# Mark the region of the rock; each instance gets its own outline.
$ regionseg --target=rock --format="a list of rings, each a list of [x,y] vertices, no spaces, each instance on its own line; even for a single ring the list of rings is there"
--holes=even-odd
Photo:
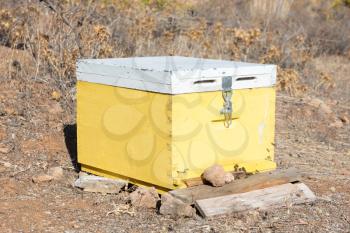
[[[345,124],[349,124],[350,122],[349,118],[345,115],[341,116],[338,118]]]
[[[333,112],[331,108],[320,99],[316,98],[311,98],[306,100],[309,105],[319,109],[322,112],[327,114],[331,114]]]
[[[42,174],[36,175],[32,177],[32,181],[35,183],[39,183],[46,182],[54,180],[58,180],[62,178],[63,176],[63,169],[60,167],[52,167],[51,169],[50,167],[47,173],[48,174]]]
[[[46,174],[39,174],[41,175],[36,175],[32,177],[32,181],[35,183],[49,182],[50,181],[54,179],[54,177]]]
[[[87,175],[83,173],[81,173],[80,175],[79,173],[79,178],[75,181],[74,186],[83,189],[84,191],[91,192],[97,192],[105,194],[110,193],[119,193],[121,189],[125,187],[127,184],[127,182],[122,180],[113,179],[102,177],[91,175]]]
[[[297,223],[297,225],[308,225],[308,222],[305,221],[301,219],[299,219]]]
[[[130,194],[130,198],[131,202],[132,205],[137,207],[156,208],[157,204],[158,200],[159,202],[159,197],[157,192],[155,188],[153,187],[148,189],[140,187],[138,187],[135,191]]]
[[[79,177],[85,176],[89,176],[89,174],[85,172],[81,171],[79,173]]]
[[[328,126],[332,127],[339,128],[343,127],[343,122],[341,120],[337,119],[336,118],[335,122],[332,123]]]
[[[333,112],[331,108],[327,105],[324,103],[322,103],[319,107],[319,108],[323,113],[327,114],[331,114]]]
[[[11,148],[3,144],[0,144],[0,153],[4,154],[8,154],[11,150]]]
[[[333,192],[336,192],[336,188],[332,186],[331,188],[330,186],[330,190]]]
[[[50,106],[49,107],[48,111],[49,113],[54,115],[55,114],[59,114],[63,112],[63,110],[61,106],[61,105],[57,102],[55,103]]]
[[[225,179],[224,177],[225,181],[226,184],[233,182],[231,181],[234,181],[235,178],[233,174],[229,172],[228,171],[225,175]]]
[[[12,167],[12,164],[8,162],[0,162],[2,163],[4,167],[8,168]]]
[[[209,182],[210,184],[216,187],[219,187],[224,185],[225,183],[225,176],[226,174],[222,166],[218,165],[213,165],[205,170],[202,175],[203,180]]]
[[[339,171],[341,175],[347,176],[350,177],[350,171],[346,169],[342,169]]]
[[[308,102],[309,105],[314,107],[316,108],[320,107],[320,105],[324,103],[323,101],[317,98],[311,98],[313,99],[309,99]]]
[[[2,161],[0,161],[0,173],[3,172],[7,171],[8,169],[8,168],[12,167],[12,164],[8,162]]]
[[[7,115],[17,115],[18,113],[18,112],[15,108],[9,107],[5,107],[4,110]]]
[[[210,184],[215,187],[219,187],[231,182],[234,180],[234,177],[232,173],[226,172],[224,170],[222,166],[218,165],[213,165],[205,170],[202,175],[202,179],[203,179],[205,184],[207,182]]]
[[[63,169],[60,167],[51,167],[53,168],[49,168],[48,172],[48,176],[49,175],[53,177],[53,179],[58,180],[62,178],[63,176]]]
[[[5,139],[7,135],[6,131],[2,128],[0,128],[0,141],[1,141]]]
[[[187,217],[191,217],[195,216],[196,210],[190,206],[191,205],[185,203],[179,199],[178,199],[167,193],[166,193],[162,195],[161,199],[160,214],[173,216],[174,217],[178,217],[182,216]]]

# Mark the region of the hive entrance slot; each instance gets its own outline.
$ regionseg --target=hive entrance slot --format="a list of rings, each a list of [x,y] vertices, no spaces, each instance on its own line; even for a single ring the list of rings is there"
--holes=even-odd
[[[256,77],[251,76],[249,77],[241,77],[236,79],[235,81],[247,81],[256,79]]]
[[[194,84],[200,84],[213,83],[217,81],[213,79],[212,79],[210,80],[200,80],[194,81]]]

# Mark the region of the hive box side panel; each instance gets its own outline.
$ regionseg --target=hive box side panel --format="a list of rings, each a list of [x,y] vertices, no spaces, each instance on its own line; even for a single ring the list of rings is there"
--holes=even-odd
[[[216,163],[224,166],[225,170],[234,170],[236,165],[243,167],[250,172],[271,170],[275,168],[274,157],[275,101],[275,90],[273,86],[268,88],[262,88],[235,90],[233,91],[232,102],[233,107],[232,122],[231,126],[227,129],[224,125],[224,117],[219,113],[224,103],[221,92],[210,92],[186,94],[173,96],[173,112],[172,133],[173,139],[172,146],[174,167],[173,172],[174,176],[178,175],[180,179],[199,177],[204,169]]]
[[[168,188],[172,188],[171,169],[171,153],[170,140],[171,120],[170,116],[171,98],[167,95],[85,82],[83,81],[78,81],[77,88],[77,117],[78,139],[78,160],[84,170],[100,175],[113,176],[125,178]]]

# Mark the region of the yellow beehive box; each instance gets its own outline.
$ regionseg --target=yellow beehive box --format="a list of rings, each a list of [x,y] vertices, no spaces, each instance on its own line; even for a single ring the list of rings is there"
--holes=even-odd
[[[214,164],[221,164],[228,172],[242,166],[249,172],[270,170],[275,168],[274,157],[275,93],[276,66],[217,60],[182,57],[149,57],[85,60],[78,61],[77,75],[78,79],[77,92],[78,160],[83,170],[94,174],[125,179],[141,185],[154,186],[160,191],[185,187],[184,180],[200,176],[204,169]]]

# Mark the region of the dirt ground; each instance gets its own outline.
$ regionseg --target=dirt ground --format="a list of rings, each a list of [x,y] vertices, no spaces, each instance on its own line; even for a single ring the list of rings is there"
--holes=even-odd
[[[136,209],[128,204],[129,195],[127,191],[116,195],[104,195],[84,192],[76,188],[72,184],[78,175],[73,166],[67,146],[73,154],[75,116],[65,108],[64,99],[55,100],[51,95],[51,87],[39,78],[29,82],[17,76],[0,80],[0,232],[144,232],[350,232],[350,125],[347,121],[350,117],[350,60],[342,57],[315,58],[310,64],[333,74],[335,86],[331,94],[325,94],[322,90],[314,92],[313,96],[292,97],[278,92],[276,119],[276,158],[279,168],[297,167],[303,175],[303,181],[314,191],[318,198],[314,204],[300,205],[266,211],[251,211],[246,213],[234,214],[207,220],[200,217],[175,219],[157,214],[154,210]],[[64,169],[64,180],[38,183],[32,183],[32,176],[45,172],[48,167],[59,166]],[[327,113],[310,103],[310,99],[318,97],[332,110]],[[25,59],[24,54],[13,54]]]

